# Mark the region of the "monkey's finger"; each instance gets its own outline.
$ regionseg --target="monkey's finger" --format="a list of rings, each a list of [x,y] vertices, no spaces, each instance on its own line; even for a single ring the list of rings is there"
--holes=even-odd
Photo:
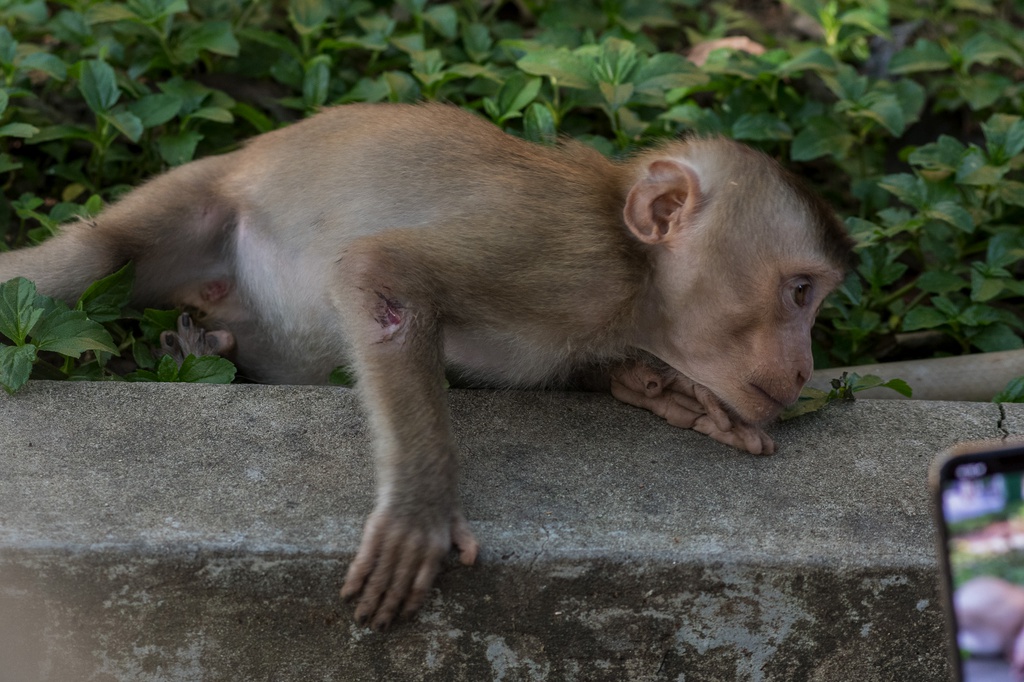
[[[456,512],[453,516],[452,520],[451,535],[451,542],[459,551],[459,559],[462,564],[468,566],[474,564],[479,550],[479,545],[467,522],[461,513]]]
[[[762,446],[760,439],[757,439],[756,445],[736,430],[732,429],[725,431],[721,430],[717,426],[709,417],[705,415],[698,419],[692,428],[697,431],[701,432],[719,442],[754,454],[761,454]]]
[[[361,625],[365,625],[378,610],[386,592],[392,583],[396,572],[403,558],[400,551],[401,545],[393,535],[386,535],[381,545],[381,551],[373,568],[366,580],[357,604],[355,615],[356,622]]]
[[[633,390],[626,385],[618,383],[613,379],[611,389],[613,396],[623,402],[649,411],[677,426],[684,428],[689,428],[693,420],[688,418],[689,416],[685,409],[677,405],[666,396],[650,397],[642,392]]]
[[[433,582],[439,571],[444,552],[436,553],[432,552],[420,563],[418,572],[406,598],[402,613],[403,617],[407,617],[417,611],[425,601]]]
[[[361,543],[355,557],[350,565],[340,592],[341,598],[347,600],[352,598],[361,592],[366,579],[376,562],[381,543],[381,536],[378,530],[378,522],[372,515],[365,525]]]
[[[709,417],[715,424],[720,431],[727,432],[732,428],[732,422],[731,418],[722,406],[718,398],[708,389],[702,385],[698,384],[694,384],[694,395],[701,404]]]
[[[660,395],[663,389],[663,381],[661,376],[646,366],[638,364],[618,368],[611,376],[611,384],[619,383],[634,392],[641,393],[649,397]]]
[[[704,412],[698,407],[697,411],[692,410],[682,405],[678,404],[673,400],[666,396],[662,401],[664,403],[662,415],[670,425],[680,428],[691,428],[698,418],[704,416]]]
[[[665,395],[680,407],[696,414],[705,414],[706,412],[702,404],[694,397],[692,393],[688,393],[672,390]]]
[[[370,624],[371,629],[382,631],[391,623],[404,600],[407,604],[413,597],[410,591],[414,589],[414,582],[422,564],[431,561],[432,553],[425,549],[420,538],[414,535],[407,538],[398,554],[396,563],[388,586]],[[441,557],[437,556],[433,561],[439,565]]]

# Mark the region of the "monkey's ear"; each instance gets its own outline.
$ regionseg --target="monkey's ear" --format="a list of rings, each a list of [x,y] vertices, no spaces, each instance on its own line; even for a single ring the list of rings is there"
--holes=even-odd
[[[644,176],[629,191],[624,210],[624,219],[631,232],[641,241],[648,244],[660,243],[673,238],[690,223],[701,196],[700,182],[693,169],[674,160],[660,159],[647,164]]]

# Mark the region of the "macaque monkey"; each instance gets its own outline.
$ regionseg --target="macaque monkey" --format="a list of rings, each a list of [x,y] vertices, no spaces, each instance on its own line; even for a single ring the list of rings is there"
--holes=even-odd
[[[422,605],[444,556],[454,543],[464,564],[473,564],[478,547],[456,500],[456,450],[443,386],[446,368],[471,384],[508,387],[566,386],[610,388],[615,397],[753,454],[771,454],[775,446],[761,428],[797,397],[812,370],[809,333],[822,300],[840,282],[851,256],[851,241],[829,208],[768,157],[723,138],[674,141],[618,164],[577,142],[542,147],[508,135],[471,113],[447,105],[353,105],[334,107],[294,125],[259,136],[237,151],[178,167],[137,188],[93,220],[79,221],[40,246],[0,255],[0,281],[24,275],[44,293],[72,301],[94,280],[134,260],[136,304],[182,306],[193,312],[164,343],[179,356],[192,344],[214,352],[231,349],[242,374],[260,382],[324,384],[335,365],[351,365],[374,436],[377,495],[359,550],[345,577],[342,596],[356,599],[355,619],[379,629]]]
[[[966,582],[955,591],[953,599],[957,625],[957,637],[959,647],[974,654],[1002,656],[1009,663],[1015,680],[1024,680],[1024,588],[994,576],[979,576]]]

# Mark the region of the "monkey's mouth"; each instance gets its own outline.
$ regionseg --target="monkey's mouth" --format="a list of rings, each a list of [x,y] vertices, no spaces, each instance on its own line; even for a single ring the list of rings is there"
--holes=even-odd
[[[755,383],[752,382],[748,384],[753,390],[755,394],[771,403],[774,409],[779,412],[786,408],[792,401],[787,401],[781,400],[773,395],[763,388]]]

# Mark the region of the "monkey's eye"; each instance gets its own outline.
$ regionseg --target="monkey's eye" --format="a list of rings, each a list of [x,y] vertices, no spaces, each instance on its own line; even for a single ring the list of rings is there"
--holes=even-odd
[[[797,283],[793,290],[793,299],[797,306],[803,307],[809,303],[811,294],[811,286],[809,282],[804,281],[804,282]]]

